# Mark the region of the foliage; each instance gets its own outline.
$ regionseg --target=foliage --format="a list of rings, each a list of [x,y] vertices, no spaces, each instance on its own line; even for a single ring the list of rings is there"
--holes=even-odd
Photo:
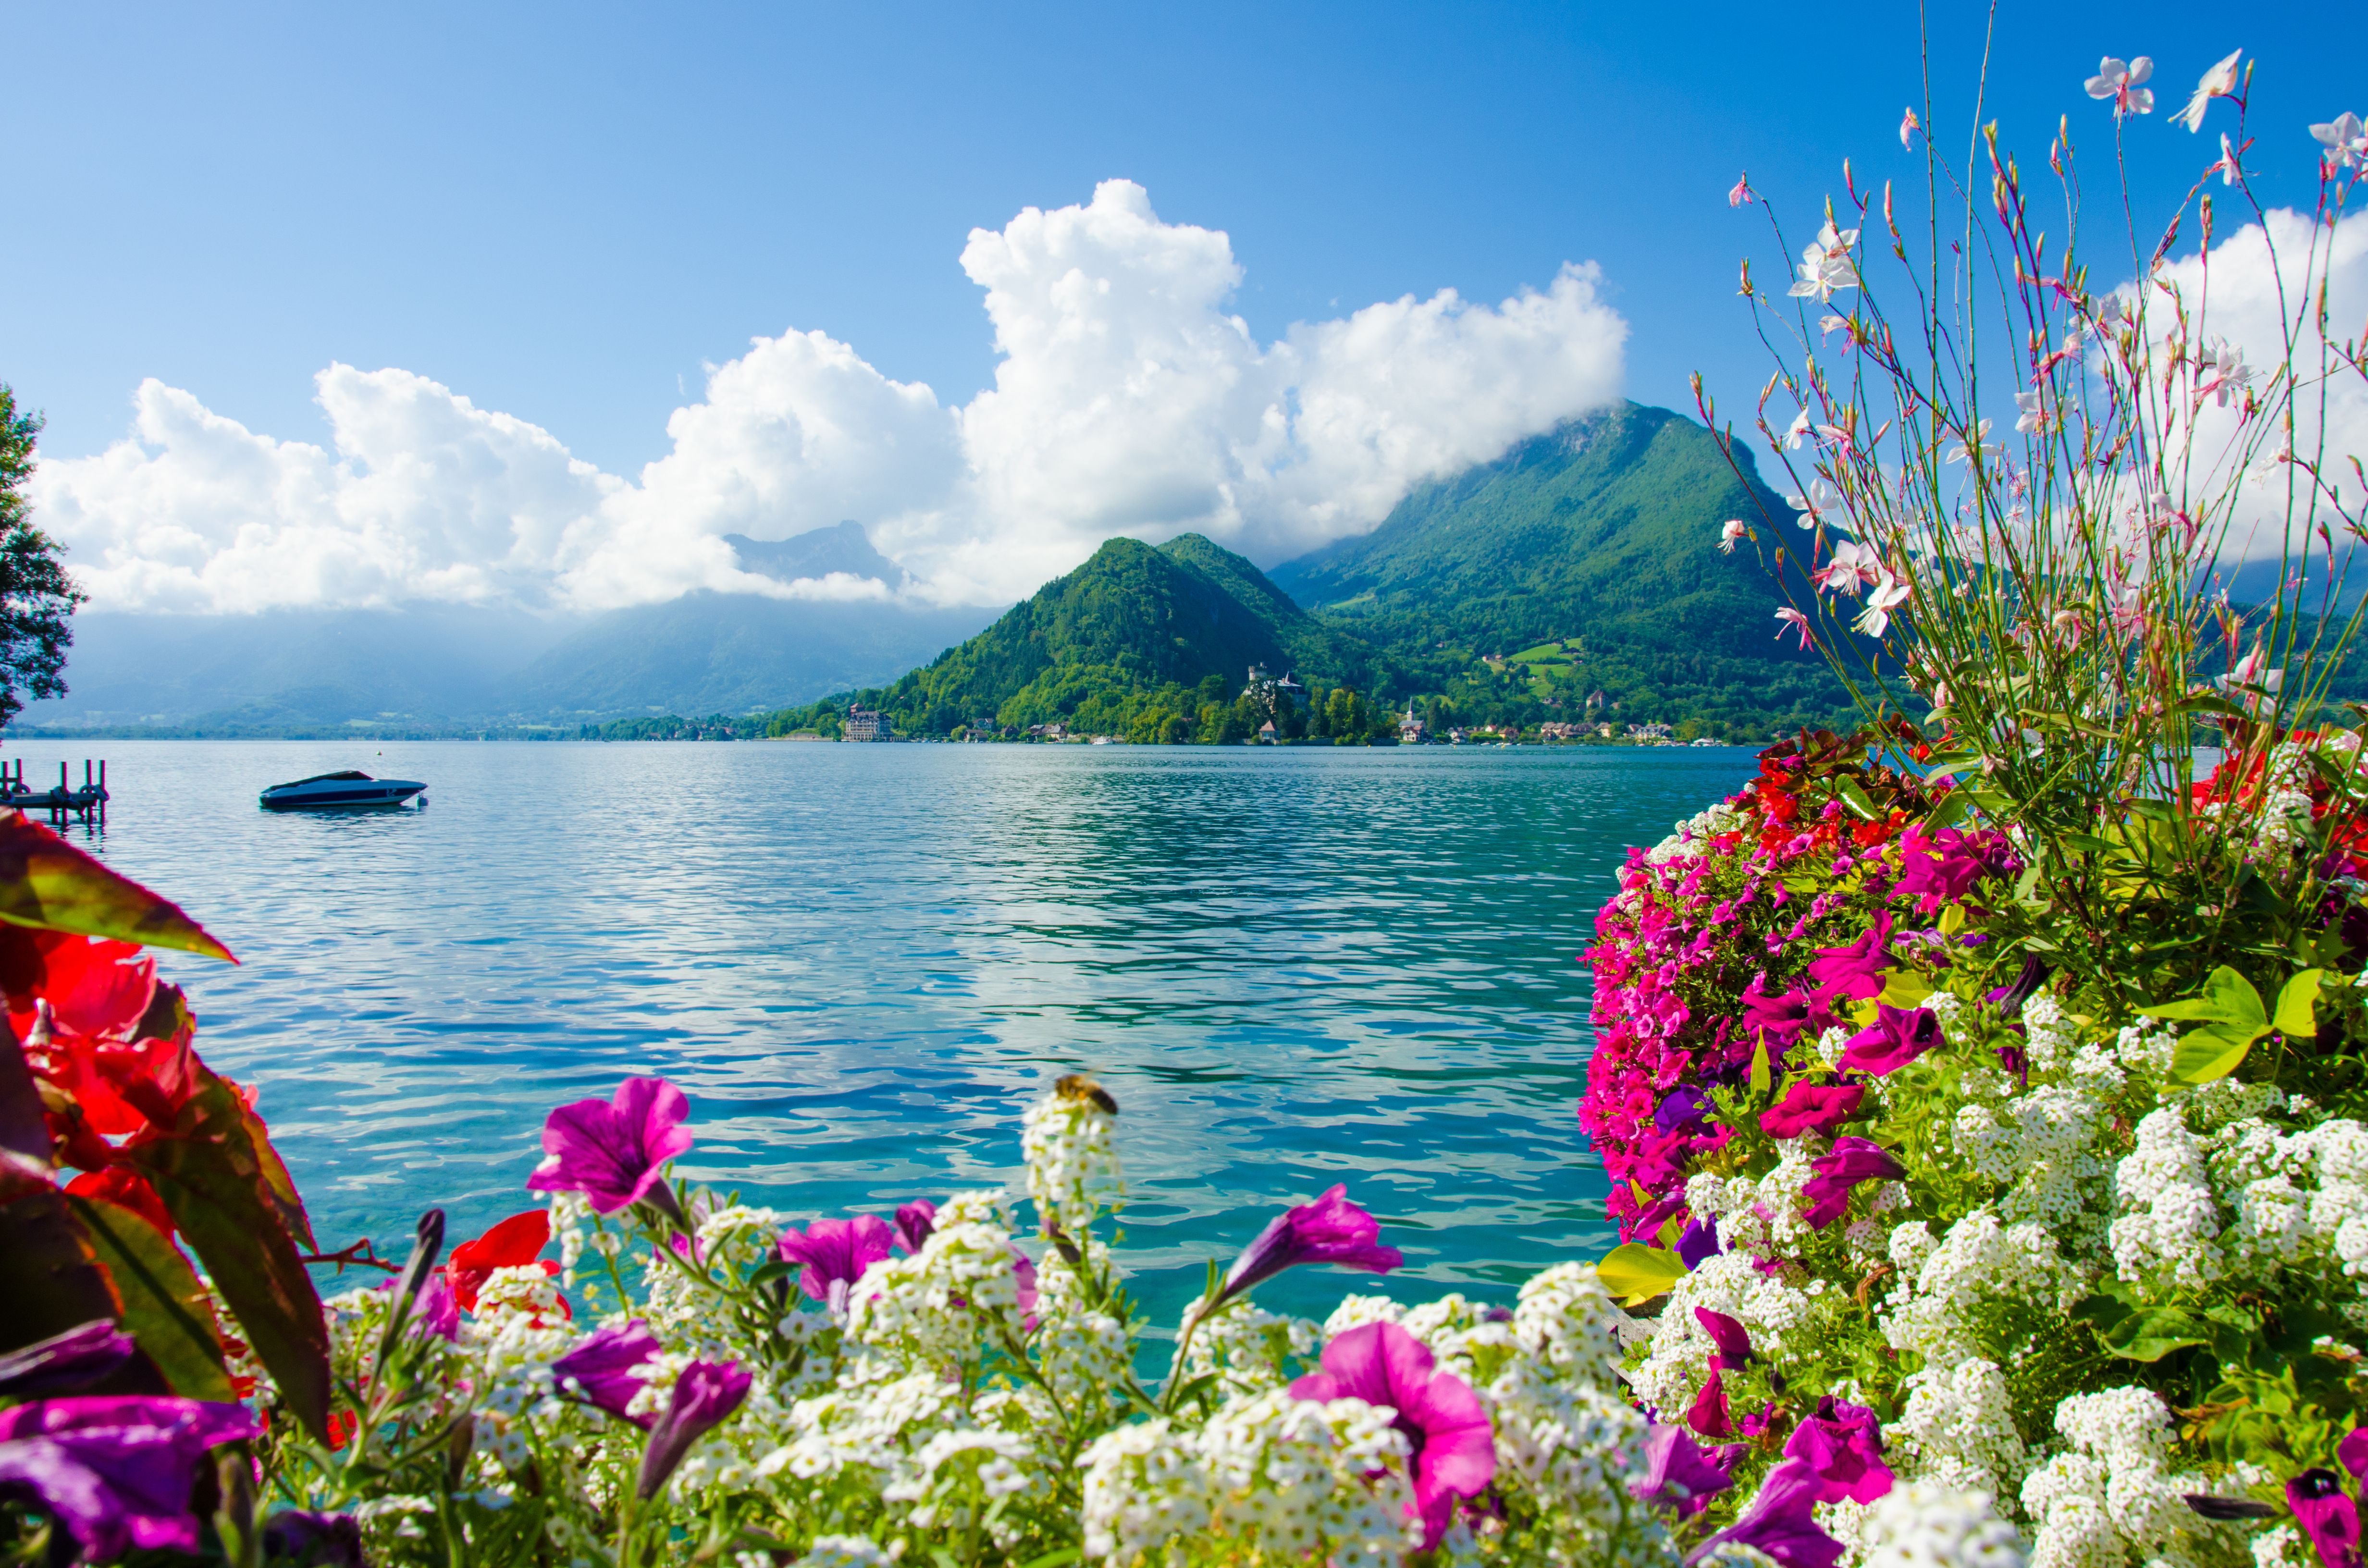
[[[41,417],[18,410],[12,389],[0,382],[0,725],[22,710],[26,699],[63,696],[67,689],[63,678],[66,652],[72,642],[70,615],[86,597],[66,576],[62,558],[63,547],[32,524],[23,489],[31,473]]]

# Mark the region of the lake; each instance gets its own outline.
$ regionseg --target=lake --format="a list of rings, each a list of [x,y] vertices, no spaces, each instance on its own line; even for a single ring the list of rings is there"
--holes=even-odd
[[[184,906],[241,956],[239,968],[167,953],[162,968],[189,994],[209,1062],[253,1083],[328,1247],[365,1234],[399,1256],[421,1208],[445,1205],[460,1237],[522,1207],[545,1110],[650,1072],[678,1081],[693,1100],[691,1172],[802,1218],[866,1211],[1017,1177],[1020,1108],[1059,1074],[1089,1071],[1117,1097],[1130,1194],[1123,1256],[1156,1321],[1170,1323],[1211,1256],[1228,1262],[1279,1207],[1343,1181],[1409,1259],[1389,1288],[1411,1299],[1457,1288],[1496,1301],[1546,1263],[1606,1251],[1605,1180],[1573,1120],[1590,1041],[1581,952],[1626,844],[1649,843],[1751,773],[1745,749],[1301,749],[886,745],[30,741],[13,747],[35,782],[64,756],[106,756],[114,800],[106,829],[75,839]],[[369,815],[271,815],[255,805],[261,786],[344,766],[430,783],[425,809]],[[1350,1280],[1299,1269],[1260,1290],[1269,1307],[1313,1312]]]

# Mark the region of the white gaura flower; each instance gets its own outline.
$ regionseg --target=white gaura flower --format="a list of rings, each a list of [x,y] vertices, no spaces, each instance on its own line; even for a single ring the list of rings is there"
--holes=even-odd
[[[2185,108],[2171,117],[2171,124],[2185,124],[2192,132],[2199,132],[2207,106],[2212,98],[2234,95],[2238,77],[2237,63],[2243,52],[2241,49],[2232,51],[2203,74]]]
[[[2244,364],[2241,350],[2223,338],[2214,338],[2212,345],[2198,359],[2196,397],[2213,396],[2217,405],[2224,407],[2249,382],[2253,372]]]
[[[1819,475],[1813,479],[1807,494],[1788,495],[1785,499],[1791,507],[1801,514],[1800,524],[1804,530],[1813,528],[1827,512],[1840,507],[1844,498],[1839,488]]]
[[[2331,172],[2344,168],[2368,169],[2368,130],[2358,114],[2348,111],[2339,115],[2332,122],[2310,126],[2311,134],[2328,149],[2324,155]]]
[[[1823,303],[1839,289],[1857,287],[1858,278],[1850,252],[1859,238],[1858,229],[1838,231],[1831,222],[1826,223],[1816,239],[1803,250],[1798,279],[1788,291],[1793,298],[1814,295]]]
[[[1757,194],[1748,185],[1748,173],[1740,173],[1736,183],[1727,194],[1731,209],[1758,200]]]
[[[1905,109],[1898,131],[1899,140],[1903,149],[1912,150],[1913,139],[1916,132],[1921,129],[1919,119],[1911,107]]]
[[[1748,527],[1740,519],[1730,519],[1722,524],[1719,549],[1724,553],[1732,554],[1738,540],[1752,537]]]
[[[1804,612],[1792,607],[1784,607],[1774,611],[1774,617],[1798,632],[1800,648],[1804,651],[1815,645],[1809,620]],[[1781,627],[1777,636],[1780,640],[1784,633],[1784,628]]]
[[[2237,150],[2226,133],[2223,132],[2220,137],[2221,158],[2204,172],[2206,176],[2217,172],[2221,176],[2225,187],[2232,187],[2237,184],[2243,176]]]
[[[2031,434],[2041,431],[2046,425],[2049,413],[2042,389],[2033,389],[2013,394],[2019,413],[2016,428],[2019,433]]]
[[[1809,439],[1814,427],[1813,422],[1807,410],[1804,407],[1788,427],[1782,438],[1782,443],[1788,449],[1798,449],[1804,442]]]
[[[1837,546],[1826,565],[1812,574],[1812,580],[1822,591],[1842,593],[1855,597],[1862,586],[1879,585],[1888,574],[1879,555],[1872,547],[1849,540]]]
[[[2086,81],[2086,90],[2092,98],[2113,101],[2117,119],[2126,115],[2150,113],[2153,107],[2153,90],[2142,85],[2153,74],[2152,58],[2141,55],[2129,62],[2111,56],[2101,59],[2099,74]]]
[[[1854,623],[1857,630],[1867,635],[1880,638],[1886,632],[1891,612],[1908,599],[1912,591],[1906,583],[1885,572],[1882,579],[1868,597],[1866,606]]]
[[[2002,449],[1999,445],[1987,440],[1992,422],[1984,418],[1975,424],[1968,437],[1951,444],[1946,456],[1946,462],[1965,461],[1969,456],[1977,455],[1985,460],[1994,459]]]

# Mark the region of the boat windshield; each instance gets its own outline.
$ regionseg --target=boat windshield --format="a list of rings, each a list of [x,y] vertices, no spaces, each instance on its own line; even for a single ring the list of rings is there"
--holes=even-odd
[[[371,779],[371,776],[359,770],[345,770],[314,776],[269,787],[275,790],[287,789],[307,784],[334,781],[366,781]]]

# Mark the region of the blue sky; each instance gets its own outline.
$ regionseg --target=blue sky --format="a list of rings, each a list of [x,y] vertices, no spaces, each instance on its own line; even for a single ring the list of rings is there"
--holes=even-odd
[[[582,459],[623,475],[667,452],[666,416],[754,335],[820,328],[895,380],[926,381],[951,405],[991,382],[996,362],[980,291],[956,261],[971,229],[1090,199],[1099,179],[1136,180],[1167,222],[1225,230],[1247,278],[1233,302],[1260,341],[1375,301],[1451,287],[1477,302],[1550,282],[1565,260],[1601,264],[1607,301],[1629,322],[1626,389],[1639,400],[1680,405],[1696,368],[1740,400],[1767,372],[1732,290],[1736,256],[1765,235],[1723,197],[1739,170],[1804,219],[1852,152],[1877,176],[1907,168],[1894,136],[1903,104],[1922,95],[1913,6],[37,6],[0,9],[0,133],[14,154],[0,317],[0,376],[50,416],[47,454],[85,456],[125,432],[134,387],[153,376],[261,433],[324,441],[312,377],[328,363],[403,368],[549,430]],[[2164,119],[2200,70],[2239,44],[2264,63],[2254,120],[2294,198],[2309,157],[2305,123],[2368,102],[2340,6],[2010,4],[1999,6],[1991,109],[2037,164],[2058,113],[2101,155],[2111,118],[2078,91],[2101,53],[2153,53],[2167,103],[2129,132],[2141,176],[2169,195],[2214,153]],[[1962,124],[1983,38],[1979,8],[1949,5],[1931,22],[1941,108]]]

